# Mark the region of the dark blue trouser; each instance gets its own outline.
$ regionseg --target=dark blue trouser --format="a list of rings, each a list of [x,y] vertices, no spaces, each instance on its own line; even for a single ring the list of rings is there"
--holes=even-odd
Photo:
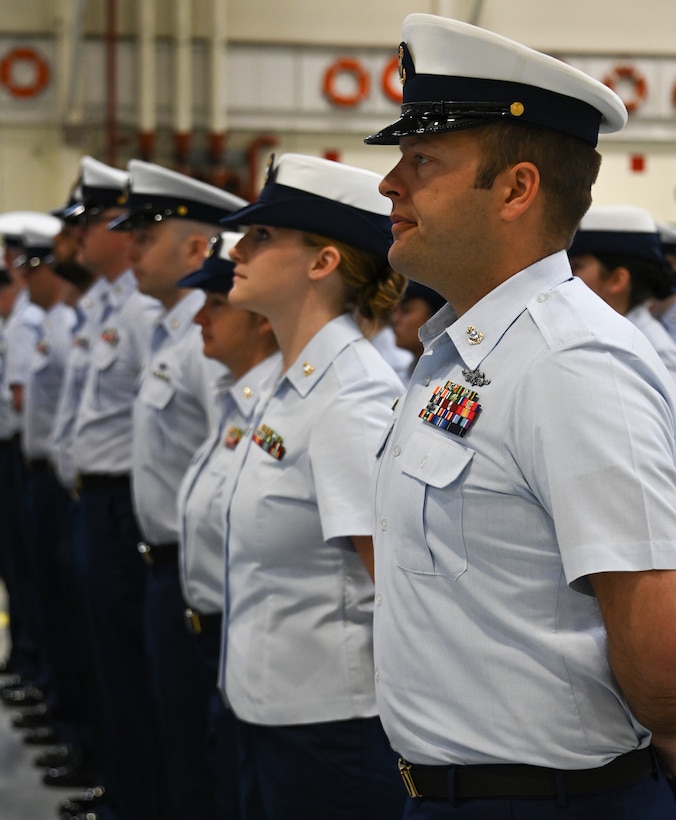
[[[214,684],[203,674],[194,639],[187,631],[184,620],[185,605],[180,588],[178,562],[174,560],[167,563],[157,563],[147,567],[145,618],[149,654],[153,670],[154,696],[159,719],[162,769],[160,779],[162,820],[184,820],[189,817],[202,818],[216,817],[210,782],[206,729],[209,719],[209,700]]]
[[[61,742],[78,745],[85,718],[82,703],[82,674],[87,671],[80,662],[87,645],[80,626],[79,600],[69,559],[74,503],[69,494],[59,483],[53,471],[43,461],[37,466],[28,466],[26,475],[25,490],[27,510],[27,548],[32,551],[36,577],[33,602],[40,619],[40,628],[49,675],[50,689],[46,694],[53,709],[53,719]]]
[[[94,657],[101,701],[103,738],[102,763],[107,796],[119,820],[156,820],[159,816],[157,808],[157,733],[156,714],[151,694],[150,675],[144,628],[145,570],[137,551],[137,544],[140,537],[133,512],[129,481],[121,478],[83,486],[80,501],[89,553],[86,570],[95,638]]]
[[[219,632],[209,634],[203,633],[191,636],[204,674],[207,689],[210,690],[208,713],[207,740],[207,754],[213,795],[215,806],[215,817],[219,820],[239,820],[241,816],[239,808],[239,753],[236,722],[233,713],[225,704],[217,685],[221,637]]]
[[[264,813],[259,820],[401,820],[405,795],[396,766],[396,755],[392,752],[378,718],[364,718],[344,721],[294,726],[266,727],[239,722],[244,764],[243,783],[257,780],[264,805]],[[244,814],[254,820],[255,814]]]
[[[668,820],[676,817],[676,799],[662,773],[653,776],[649,775],[637,784],[613,791],[597,793],[593,795],[569,797],[564,794],[552,799],[502,799],[458,801],[456,806],[452,800],[420,799],[408,799],[404,820]]]
[[[39,666],[37,628],[31,608],[31,597],[35,592],[34,587],[33,566],[25,547],[25,524],[23,515],[24,501],[24,470],[19,437],[0,442],[0,496],[3,501],[2,531],[0,537],[0,575],[4,580],[8,596],[9,614],[9,628],[11,644],[9,660],[12,670],[28,679],[36,679]]]

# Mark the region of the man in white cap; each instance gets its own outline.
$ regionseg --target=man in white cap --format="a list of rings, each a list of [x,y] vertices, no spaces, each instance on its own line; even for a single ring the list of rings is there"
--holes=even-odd
[[[90,696],[99,716],[100,746],[97,751],[107,804],[116,816],[143,820],[156,816],[156,729],[143,624],[144,574],[135,550],[139,535],[131,504],[132,404],[155,317],[161,308],[156,301],[139,293],[129,262],[129,236],[108,231],[107,224],[124,213],[128,182],[128,172],[103,164],[90,156],[81,158],[82,199],[65,215],[82,219],[83,237],[77,259],[98,278],[83,304],[88,318],[76,336],[59,410],[53,444],[60,477],[66,486],[74,486],[80,499],[72,547],[76,571],[81,580],[84,606],[91,629],[90,649],[95,670]],[[100,803],[101,789],[89,789],[61,804],[73,815],[83,811],[106,810],[93,804],[92,795]]]
[[[568,253],[573,273],[579,277],[612,307],[634,324],[650,341],[674,379],[676,380],[676,342],[659,320],[650,313],[649,305],[656,300],[663,300],[672,293],[676,276],[665,258],[657,225],[649,212],[636,206],[611,205],[592,207],[582,219]]]
[[[595,148],[598,132],[620,130],[628,117],[620,99],[606,87],[566,64],[472,25],[416,13],[405,19],[400,53],[404,98],[401,118],[366,142],[401,145],[402,159],[381,183],[381,192],[392,200],[392,267],[440,293],[449,302],[420,331],[425,347],[380,453],[376,479],[375,658],[379,709],[409,795],[405,818],[663,818],[676,815],[675,799],[650,747],[651,737],[668,771],[676,769],[676,466],[676,397],[671,379],[648,340],[572,275],[565,251],[589,203],[600,160]]]
[[[202,266],[210,238],[219,231],[219,219],[247,204],[244,200],[200,181],[155,164],[132,159],[128,166],[130,181],[127,215],[113,223],[114,229],[131,232],[131,263],[141,291],[157,299],[164,309],[154,324],[148,357],[134,406],[132,483],[135,510],[143,539],[138,548],[146,564],[146,630],[154,680],[154,699],[158,709],[162,755],[161,810],[163,820],[215,816],[214,796],[210,789],[204,721],[205,698],[196,647],[184,620],[185,607],[179,577],[177,499],[180,483],[192,457],[217,420],[216,381],[224,372],[223,366],[203,355],[201,333],[192,320],[204,301],[204,292],[178,286],[179,280]]]
[[[12,283],[9,287],[11,306],[9,313],[0,331],[0,490],[5,501],[2,564],[9,598],[11,653],[8,659],[13,676],[3,683],[2,699],[28,705],[41,693],[34,691],[47,683],[38,636],[39,627],[34,592],[34,573],[26,546],[25,517],[21,513],[24,501],[25,465],[21,449],[23,397],[31,356],[39,338],[44,312],[42,308],[30,301],[22,268],[15,267],[14,261],[24,253],[20,242],[24,232],[30,229],[55,233],[60,224],[54,217],[35,211],[12,211],[0,214],[0,234],[3,238],[5,263]]]

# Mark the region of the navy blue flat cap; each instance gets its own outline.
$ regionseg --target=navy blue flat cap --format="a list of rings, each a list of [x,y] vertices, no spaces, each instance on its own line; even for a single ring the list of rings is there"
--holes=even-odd
[[[222,220],[221,224],[235,230],[238,226],[256,224],[299,230],[326,236],[379,256],[386,256],[392,242],[389,201],[379,193],[378,186],[382,177],[374,172],[317,157],[290,153],[281,156],[277,162],[272,158],[267,180],[256,202]]]
[[[201,268],[185,277],[178,282],[178,288],[195,288],[216,293],[228,293],[232,287],[235,264],[228,253],[242,237],[242,233],[230,232],[224,232],[212,238],[203,264]]]
[[[666,268],[667,263],[662,251],[661,239],[656,222],[648,211],[639,207],[618,205],[592,206],[582,219],[568,252],[569,256],[606,254],[623,255],[644,259]]]
[[[397,144],[402,137],[443,133],[503,119],[559,131],[596,146],[599,132],[619,131],[627,121],[627,111],[621,99],[605,85],[561,61],[489,31],[463,22],[427,14],[410,14],[404,20],[399,51],[400,75],[403,86],[403,101],[400,119],[365,140],[366,144]]]

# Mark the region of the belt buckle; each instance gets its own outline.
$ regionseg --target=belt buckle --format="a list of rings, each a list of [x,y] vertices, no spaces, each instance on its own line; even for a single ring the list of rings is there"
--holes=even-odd
[[[152,550],[150,546],[144,542],[137,542],[137,550],[147,565],[151,566],[155,563],[152,554]]]
[[[415,784],[412,774],[412,766],[402,758],[399,758],[398,763],[398,769],[409,797],[414,798],[422,797],[422,794],[418,790]]]
[[[190,608],[186,608],[184,615],[186,626],[189,632],[196,635],[202,633],[202,627],[199,614]]]

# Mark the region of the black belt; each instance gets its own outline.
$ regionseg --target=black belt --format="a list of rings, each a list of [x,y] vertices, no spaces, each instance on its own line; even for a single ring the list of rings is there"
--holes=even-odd
[[[451,778],[453,798],[460,800],[502,798],[553,798],[559,794],[559,788],[570,796],[596,793],[632,785],[655,771],[652,753],[649,747],[619,756],[609,763],[599,768],[579,770],[560,770],[520,764],[498,764],[458,766],[426,766],[410,764],[403,759],[399,759],[399,770],[409,796],[448,799],[451,794]]]
[[[46,458],[39,458],[35,459],[25,458],[25,466],[29,472],[43,472],[51,469],[51,465],[50,461]]]
[[[94,489],[109,488],[121,486],[128,486],[130,482],[129,474],[84,473],[78,475],[78,486],[85,489]]]
[[[220,633],[222,622],[222,613],[205,614],[200,613],[188,607],[184,613],[185,622],[187,630],[192,634],[211,634]]]
[[[160,563],[167,564],[171,563],[176,564],[178,561],[178,543],[170,543],[158,545],[151,545],[145,542],[139,542],[136,547],[143,559],[149,566]]]

